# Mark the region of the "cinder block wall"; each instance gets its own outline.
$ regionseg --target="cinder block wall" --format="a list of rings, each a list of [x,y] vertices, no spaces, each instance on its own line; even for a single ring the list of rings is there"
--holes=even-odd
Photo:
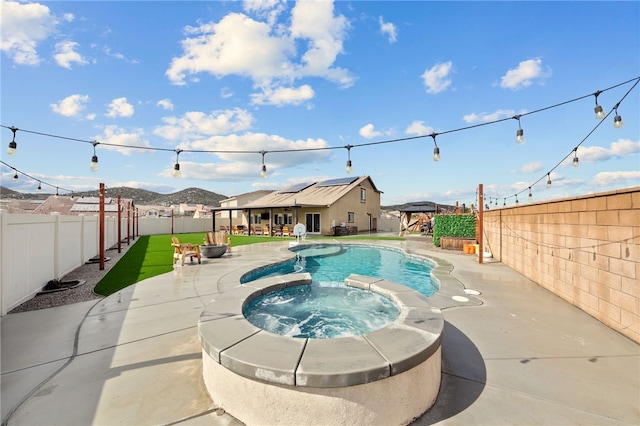
[[[484,224],[485,241],[494,257],[542,286],[588,313],[605,324],[635,341],[640,343],[640,187],[545,202],[524,204],[516,207],[507,207],[484,212]]]

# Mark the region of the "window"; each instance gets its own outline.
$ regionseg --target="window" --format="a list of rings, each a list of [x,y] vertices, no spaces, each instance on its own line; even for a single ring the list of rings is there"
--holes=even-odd
[[[360,191],[360,199],[362,203],[366,202],[366,190],[365,188],[361,188]]]
[[[284,219],[282,214],[275,214],[274,217],[274,224],[277,225],[283,225],[284,223]]]
[[[293,214],[291,213],[286,213],[285,216],[285,220],[284,224],[288,225],[292,225],[293,223]]]
[[[354,212],[348,212],[348,223],[354,223],[355,221],[355,216]]]
[[[261,215],[259,214],[252,214],[251,224],[261,224]]]

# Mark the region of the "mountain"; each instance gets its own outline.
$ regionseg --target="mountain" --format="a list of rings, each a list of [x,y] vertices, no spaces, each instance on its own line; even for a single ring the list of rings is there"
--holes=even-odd
[[[170,194],[162,194],[155,192],[142,189],[125,187],[117,187],[113,188],[106,188],[107,197],[116,197],[119,195],[123,198],[128,199],[132,199],[135,204],[142,205],[166,205],[185,203],[190,204],[201,204],[211,207],[215,207],[220,205],[220,200],[228,198],[228,196],[205,190],[198,188],[190,188]],[[5,199],[38,200],[44,200],[55,194],[45,193],[22,193],[0,186],[0,198]],[[77,197],[88,196],[98,196],[98,191],[86,191],[72,194]]]

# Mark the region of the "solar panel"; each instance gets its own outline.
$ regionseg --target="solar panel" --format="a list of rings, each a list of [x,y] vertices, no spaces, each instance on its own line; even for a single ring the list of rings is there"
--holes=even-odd
[[[331,179],[320,182],[315,186],[319,187],[338,186],[345,185],[349,185],[358,179],[358,177],[346,177],[348,178],[343,178]]]
[[[295,184],[285,188],[278,192],[281,193],[296,193],[301,191],[312,185],[314,183],[298,183],[300,184]]]

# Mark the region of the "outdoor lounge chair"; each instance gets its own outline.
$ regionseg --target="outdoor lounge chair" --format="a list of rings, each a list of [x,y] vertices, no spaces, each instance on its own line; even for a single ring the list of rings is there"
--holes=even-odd
[[[282,229],[282,236],[290,237],[290,232],[288,226],[284,225]]]
[[[174,248],[173,262],[175,265],[179,258],[181,261],[181,265],[184,265],[185,258],[189,257],[192,263],[194,258],[197,258],[199,264],[201,263],[201,259],[200,248],[198,244],[185,243],[183,244],[180,243],[177,237],[172,237],[172,245]]]

